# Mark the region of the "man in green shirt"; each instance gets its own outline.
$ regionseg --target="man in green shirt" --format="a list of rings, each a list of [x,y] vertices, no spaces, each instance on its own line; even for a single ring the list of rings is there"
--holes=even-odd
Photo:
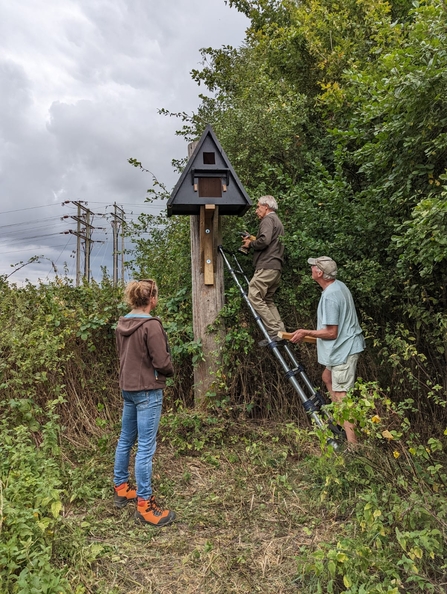
[[[297,329],[290,340],[295,343],[302,341],[305,336],[312,336],[317,339],[317,346],[318,362],[325,366],[322,378],[333,400],[339,402],[344,398],[348,390],[354,386],[356,377],[356,368],[359,355],[365,348],[365,344],[361,328],[359,324],[352,296],[349,290],[344,283],[336,279],[337,273],[337,263],[328,256],[322,256],[317,258],[309,258],[307,262],[311,265],[312,277],[320,286],[323,290],[317,310],[317,330]],[[353,443],[357,442],[353,425],[345,421],[344,426],[348,442]]]

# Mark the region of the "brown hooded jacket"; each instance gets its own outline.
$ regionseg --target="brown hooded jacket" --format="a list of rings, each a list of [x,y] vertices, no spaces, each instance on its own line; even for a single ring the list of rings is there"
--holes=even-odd
[[[135,317],[120,317],[116,330],[116,341],[120,363],[119,385],[122,390],[129,391],[140,391],[154,389],[163,389],[166,384],[166,377],[172,376],[174,372],[171,360],[167,337],[160,320],[155,317]]]

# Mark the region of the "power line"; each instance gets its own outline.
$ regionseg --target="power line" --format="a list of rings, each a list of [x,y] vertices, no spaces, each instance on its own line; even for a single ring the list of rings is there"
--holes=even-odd
[[[100,247],[99,253],[98,251],[93,258],[92,268],[94,268],[94,264],[98,262],[100,256],[102,255],[101,263],[99,264],[99,268],[103,267],[108,254],[107,253],[108,249],[110,246],[111,240],[108,238]]]
[[[123,204],[119,205],[120,207],[135,206],[149,208],[158,208],[157,206],[152,204],[146,203],[121,203]],[[89,203],[94,204],[106,204],[109,206],[113,206],[115,205],[111,205],[106,202],[96,201],[89,201]],[[162,208],[165,208],[164,204]]]
[[[19,239],[13,239],[8,240],[8,244],[13,243],[19,243],[24,241],[24,240],[28,241],[29,240],[36,239],[40,239],[53,236],[59,235],[59,233],[51,233],[49,234],[39,235],[27,237]]]
[[[33,207],[29,207],[21,209],[12,210],[8,211],[1,211],[0,214],[7,214],[16,212],[20,212],[28,210],[36,209],[41,208],[46,208],[52,206],[57,206],[58,204],[53,203],[53,204],[37,206]]]
[[[28,248],[13,250],[4,252],[0,251],[1,255],[5,254],[14,253],[25,252],[34,251],[37,249],[51,247],[55,249],[62,247],[62,244],[55,246],[40,246]],[[66,243],[65,246],[67,245]]]
[[[0,225],[0,229],[4,229],[10,227],[21,226],[31,224],[33,224],[51,221],[55,219],[56,219],[60,218],[56,214],[56,216],[49,217],[42,219],[26,221],[22,221],[20,222],[3,225]]]
[[[5,231],[1,233],[1,240],[8,238],[8,241],[18,239],[16,240],[25,241],[30,237],[29,233],[34,232],[44,232],[49,229],[54,230],[61,227],[60,223],[55,223],[51,225],[36,226],[35,228],[31,228],[19,230],[19,229]]]
[[[70,241],[70,239],[69,237],[66,243],[60,253],[58,257],[55,261],[55,264],[57,264],[57,263],[67,247]]]
[[[68,259],[72,270],[73,254],[80,259],[82,246],[85,255],[84,274],[87,279],[90,272],[90,259],[93,243],[104,243],[100,250],[95,250],[93,261],[96,269],[100,263],[102,267],[108,256],[111,240],[116,240],[113,247],[114,269],[114,280],[118,283],[118,275],[123,283],[126,275],[124,263],[126,222],[128,216],[131,222],[136,221],[138,217],[152,216],[147,210],[153,211],[154,216],[165,207],[146,203],[141,204],[129,203],[129,206],[136,206],[141,211],[126,213],[123,207],[102,201],[94,201],[95,204],[107,204],[106,213],[96,214],[112,221],[112,234],[102,227],[94,227],[93,222],[94,213],[87,206],[88,202],[78,201],[66,201],[59,205],[55,203],[0,212],[0,214],[23,212],[44,208],[51,208],[65,206],[70,209],[73,215],[64,215],[61,220],[65,218],[73,219],[77,224],[77,229],[57,232],[59,228],[63,229],[63,224],[58,221],[58,215],[0,225],[1,234],[0,241],[0,254],[5,256],[12,253],[39,252],[44,249],[50,250],[53,255],[56,250],[61,250],[55,261],[54,266],[60,261],[70,242],[70,237],[65,244],[51,245],[52,238],[63,234],[77,237],[77,249],[71,251],[72,256]],[[102,232],[105,241],[93,240],[92,235],[94,230],[96,234]],[[7,249],[8,247],[22,244],[18,249]],[[164,228],[161,223],[150,227],[157,228]],[[33,242],[38,245],[23,246]],[[141,235],[149,235],[149,232],[141,232]],[[118,274],[119,258],[121,262],[120,270]],[[77,267],[77,276],[79,273],[79,261]],[[1,247],[5,247],[7,251],[1,251]],[[46,234],[45,230],[52,231]]]
[[[56,207],[61,206],[61,203],[51,203],[53,204],[42,205],[31,207],[26,207],[24,208],[5,211],[0,211],[0,214],[7,214],[26,211],[30,210],[43,208]],[[159,209],[156,205],[148,203],[124,203],[120,206],[137,206],[147,208],[154,208]],[[105,204],[109,206],[114,206],[109,203],[104,201],[89,201],[89,203],[94,204]]]

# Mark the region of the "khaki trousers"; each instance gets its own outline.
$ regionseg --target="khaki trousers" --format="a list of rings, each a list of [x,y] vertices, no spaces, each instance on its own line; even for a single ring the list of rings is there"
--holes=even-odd
[[[270,337],[276,337],[278,332],[285,332],[285,327],[281,319],[277,308],[273,301],[273,296],[280,284],[281,274],[281,270],[263,269],[257,269],[249,284],[248,298],[251,304],[261,318],[264,323]]]

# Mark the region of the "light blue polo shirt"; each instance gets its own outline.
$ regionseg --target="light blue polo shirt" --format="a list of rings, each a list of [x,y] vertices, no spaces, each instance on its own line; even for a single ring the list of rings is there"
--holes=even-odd
[[[334,340],[317,339],[317,346],[318,362],[326,366],[342,365],[350,355],[362,352],[365,348],[365,341],[359,323],[351,293],[343,282],[336,280],[322,291],[317,313],[317,330],[322,329],[329,325],[338,325],[338,337]]]

